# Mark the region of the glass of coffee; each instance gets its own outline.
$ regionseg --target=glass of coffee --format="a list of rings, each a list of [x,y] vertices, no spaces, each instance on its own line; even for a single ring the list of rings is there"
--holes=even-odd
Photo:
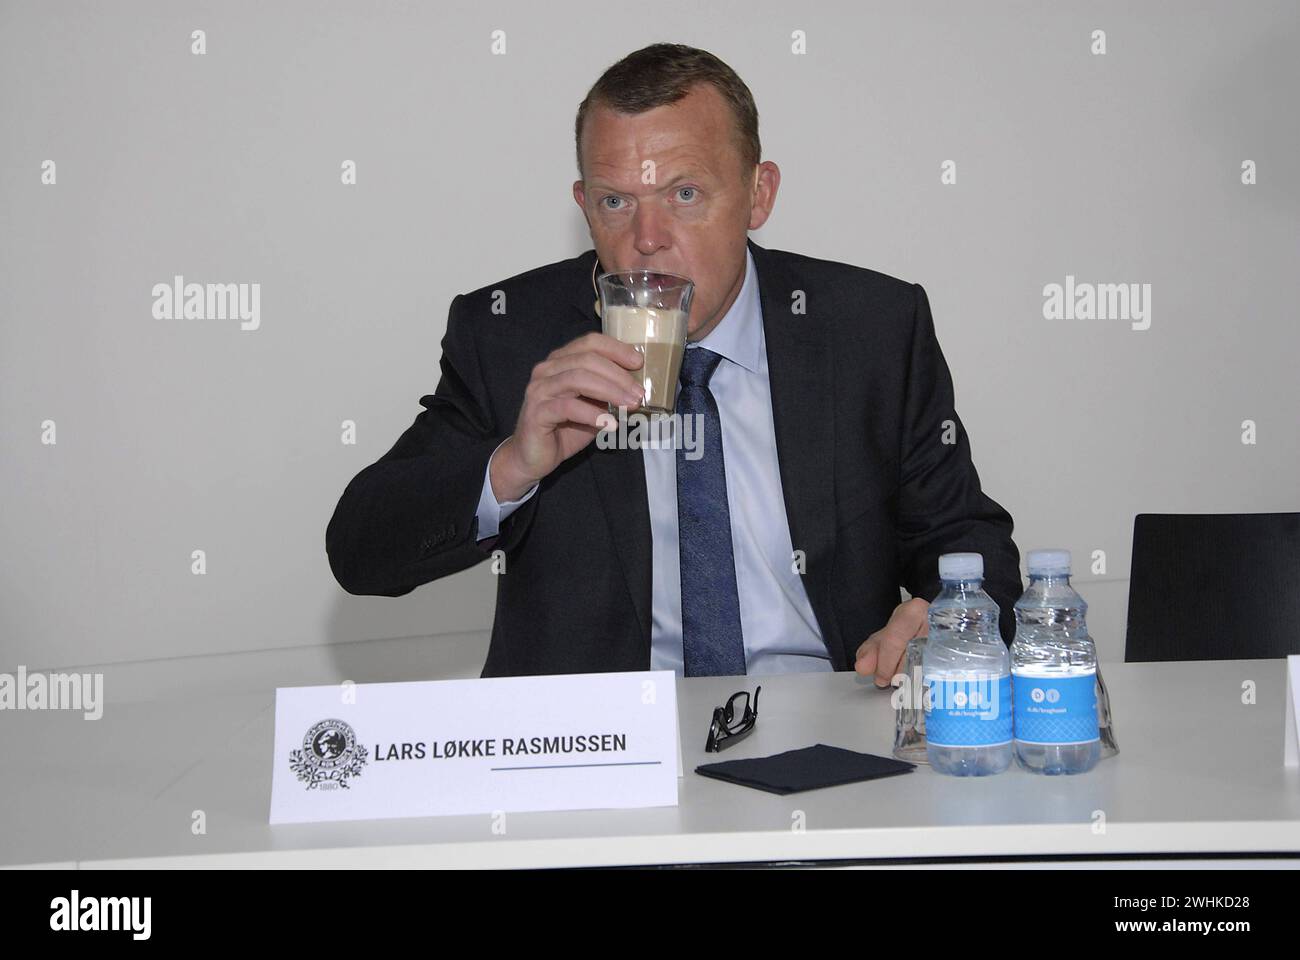
[[[597,278],[603,330],[605,334],[636,347],[643,355],[643,366],[632,374],[641,376],[645,399],[642,405],[629,412],[667,415],[673,412],[681,364],[687,340],[689,310],[693,293],[693,281],[678,275],[647,270],[605,272]],[[618,415],[619,409],[608,403],[610,413]]]

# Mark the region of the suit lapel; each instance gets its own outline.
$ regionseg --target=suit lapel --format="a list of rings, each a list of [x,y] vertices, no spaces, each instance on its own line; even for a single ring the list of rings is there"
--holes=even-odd
[[[602,509],[634,606],[643,641],[645,669],[649,669],[651,644],[652,538],[643,453],[641,449],[602,449],[594,443],[587,449]],[[592,273],[597,257],[592,249],[580,257],[580,287],[573,302],[577,316],[571,316],[572,330],[563,340],[568,342],[588,331],[601,331],[602,324],[594,308],[598,297],[593,285]]]
[[[817,297],[789,268],[789,258],[749,242],[759,277],[775,436],[782,489],[793,550],[803,552],[805,563],[804,586],[836,670],[847,668],[831,595],[830,577],[835,537],[833,476],[834,440],[833,369],[828,320],[817,315]],[[804,292],[808,313],[792,313],[792,295],[797,289]]]
[[[830,594],[830,568],[833,554],[835,505],[832,481],[834,444],[832,361],[825,318],[791,313],[792,292],[806,289],[789,270],[786,259],[749,241],[758,274],[781,484],[793,549],[803,551],[805,563],[804,585],[836,669],[847,668]],[[652,538],[642,450],[601,449],[592,444],[589,458],[601,503],[641,629],[648,665],[651,639]],[[596,258],[594,250],[580,257],[581,285],[573,300],[572,333],[565,342],[589,330],[601,330],[591,277]]]

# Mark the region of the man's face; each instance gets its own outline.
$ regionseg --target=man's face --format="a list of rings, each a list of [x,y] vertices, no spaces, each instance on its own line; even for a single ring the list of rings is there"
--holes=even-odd
[[[747,232],[762,225],[770,214],[779,181],[779,169],[769,161],[743,172],[733,115],[724,98],[711,84],[698,84],[680,101],[635,115],[621,114],[599,104],[587,114],[582,141],[585,180],[574,182],[574,196],[586,217],[602,271],[646,269],[682,275],[695,282],[687,337],[698,341],[716,326],[737,297],[744,280]]]

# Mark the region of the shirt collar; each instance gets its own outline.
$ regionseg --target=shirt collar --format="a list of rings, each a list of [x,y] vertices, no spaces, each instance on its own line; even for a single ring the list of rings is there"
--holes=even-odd
[[[763,332],[762,317],[756,267],[747,243],[745,277],[736,299],[722,319],[698,344],[724,357],[751,372],[758,372]]]

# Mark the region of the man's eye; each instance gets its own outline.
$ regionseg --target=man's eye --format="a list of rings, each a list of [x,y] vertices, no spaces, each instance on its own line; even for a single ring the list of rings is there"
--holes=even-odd
[[[692,194],[692,197],[686,198],[688,202],[694,200],[697,190],[693,187],[683,187],[678,190],[679,195],[684,192],[688,192]]]
[[[601,203],[602,205],[606,205],[606,210],[607,209],[613,210],[618,208],[611,206],[607,205],[606,202],[611,200],[616,201],[620,201],[621,198],[610,196],[602,198]]]

